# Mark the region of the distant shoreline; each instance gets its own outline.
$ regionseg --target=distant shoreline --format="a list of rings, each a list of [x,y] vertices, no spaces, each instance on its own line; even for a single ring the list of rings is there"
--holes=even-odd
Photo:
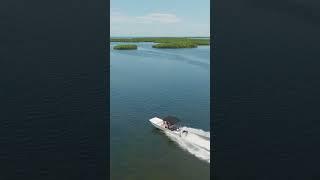
[[[110,38],[111,43],[112,42],[117,42],[130,43],[128,42],[134,43],[145,42],[149,42],[158,43],[152,47],[154,48],[196,48],[199,46],[209,46],[210,44],[210,38],[206,38],[184,37],[151,37],[145,38],[139,37],[134,37],[132,38]]]

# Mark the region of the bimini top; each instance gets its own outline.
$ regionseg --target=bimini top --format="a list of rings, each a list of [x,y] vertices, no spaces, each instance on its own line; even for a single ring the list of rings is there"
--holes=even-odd
[[[168,116],[164,118],[163,119],[163,120],[170,123],[171,124],[175,124],[180,121],[179,119],[173,116]]]

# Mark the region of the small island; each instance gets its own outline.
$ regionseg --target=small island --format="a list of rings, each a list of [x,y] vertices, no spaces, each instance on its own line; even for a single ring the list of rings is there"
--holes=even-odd
[[[162,48],[169,49],[184,48],[196,48],[197,46],[197,44],[195,43],[190,42],[186,42],[180,41],[182,42],[165,43],[162,43],[156,44],[151,47],[156,48]]]
[[[118,50],[136,50],[137,49],[137,45],[131,44],[121,44],[114,46],[113,49]]]

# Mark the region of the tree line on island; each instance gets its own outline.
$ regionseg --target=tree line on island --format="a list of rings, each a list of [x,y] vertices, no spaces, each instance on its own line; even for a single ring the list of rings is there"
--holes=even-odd
[[[170,37],[162,37],[160,38],[111,38],[111,42],[124,42],[131,43],[146,42],[150,42],[157,43],[151,47],[155,48],[196,48],[199,46],[210,45],[210,38],[188,38],[184,37],[182,38],[174,37],[176,38]],[[117,50],[133,50],[137,49],[137,45],[133,44],[118,44],[120,45],[115,45],[113,48]]]

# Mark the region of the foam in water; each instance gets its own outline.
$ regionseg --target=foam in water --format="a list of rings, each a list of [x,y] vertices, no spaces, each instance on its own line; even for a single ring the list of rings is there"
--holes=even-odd
[[[188,127],[181,127],[182,130],[186,130],[188,131],[188,135],[180,137],[181,136],[176,136],[169,133],[165,133],[170,139],[174,141],[183,149],[200,159],[210,163],[210,132],[207,132],[200,129],[196,129]]]

